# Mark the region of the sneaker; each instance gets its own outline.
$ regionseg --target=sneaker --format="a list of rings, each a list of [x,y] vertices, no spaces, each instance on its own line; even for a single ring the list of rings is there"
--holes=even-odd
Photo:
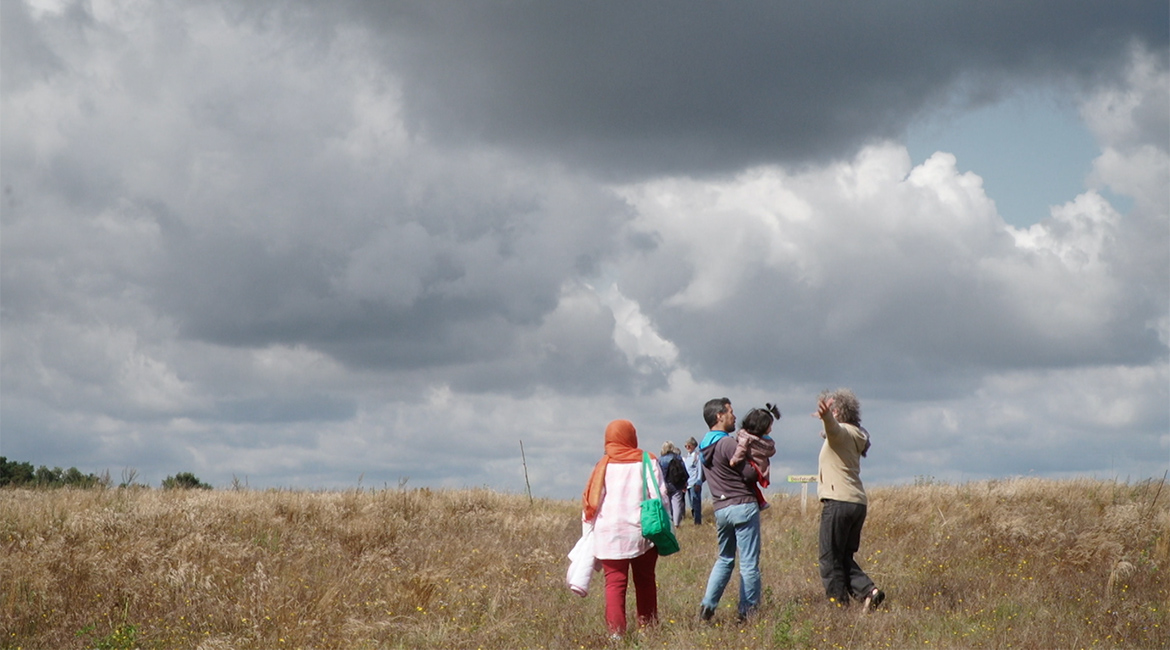
[[[714,609],[701,605],[699,612],[699,617],[701,621],[706,622],[710,621],[713,618],[715,611]]]
[[[871,593],[863,600],[863,610],[867,612],[876,609],[885,600],[885,595],[883,591],[875,587]]]

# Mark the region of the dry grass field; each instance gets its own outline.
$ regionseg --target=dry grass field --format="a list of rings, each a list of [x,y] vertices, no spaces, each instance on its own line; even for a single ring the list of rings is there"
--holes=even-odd
[[[568,552],[579,534],[578,504],[479,490],[384,489],[335,492],[116,489],[0,490],[0,648],[195,648],[210,649],[345,648],[822,648],[1170,648],[1170,487],[1157,480],[1133,484],[1092,480],[1056,481],[1017,479],[956,485],[932,484],[874,489],[859,560],[889,596],[885,607],[866,617],[825,604],[816,569],[817,509],[802,517],[799,497],[779,497],[763,515],[764,602],[760,614],[741,627],[733,618],[736,577],[712,626],[694,617],[715,551],[714,526],[685,524],[679,532],[684,550],[659,562],[660,624],[613,644],[604,632],[601,574],[585,599],[574,596],[564,585]]]

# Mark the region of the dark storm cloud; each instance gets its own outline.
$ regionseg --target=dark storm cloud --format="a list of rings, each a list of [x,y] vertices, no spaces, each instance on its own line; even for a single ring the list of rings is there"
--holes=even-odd
[[[1089,84],[1122,68],[1134,42],[1161,49],[1168,43],[1168,10],[1165,3],[1144,1],[1074,3],[1051,1],[962,3],[922,2],[742,2],[733,4],[656,2],[372,3],[350,5],[353,16],[383,32],[385,49],[404,80],[407,121],[436,141],[476,140],[531,150],[610,174],[651,174],[725,171],[766,161],[805,162],[847,155],[865,142],[899,135],[914,116],[960,95],[960,101],[989,102],[1010,86],[1067,82]]]
[[[607,194],[586,189],[559,194],[554,182],[541,182],[539,174],[503,198],[496,189],[470,197],[465,205],[443,194],[409,200],[380,193],[347,209],[333,207],[325,221],[314,220],[311,207],[294,209],[273,224],[286,244],[277,245],[269,229],[242,228],[178,208],[184,214],[163,216],[157,269],[149,284],[154,304],[175,318],[185,336],[217,344],[240,347],[307,344],[356,369],[410,371],[434,368],[455,385],[478,391],[502,387],[524,392],[541,383],[594,391],[600,384],[625,385],[630,371],[612,342],[613,316],[597,307],[563,315],[565,282],[593,271],[615,245],[625,207]],[[330,193],[328,178],[309,180],[300,193]],[[450,182],[454,190],[477,181],[442,174],[426,183]],[[261,200],[254,208],[263,212],[269,207]],[[340,237],[346,245],[330,244]]]

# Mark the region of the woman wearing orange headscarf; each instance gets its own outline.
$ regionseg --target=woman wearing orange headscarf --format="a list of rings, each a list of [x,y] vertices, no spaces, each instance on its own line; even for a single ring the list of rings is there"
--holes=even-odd
[[[657,622],[657,590],[655,572],[658,552],[654,545],[642,536],[640,510],[642,499],[643,451],[638,448],[637,435],[633,424],[627,420],[615,420],[608,424],[605,433],[605,454],[595,466],[583,495],[583,520],[594,524],[594,554],[604,570],[606,589],[606,621],[610,634],[617,636],[625,633],[627,625],[625,605],[629,576],[632,568],[636,597],[637,620],[641,627]],[[659,485],[658,495],[667,492],[657,462],[650,462],[653,478]]]

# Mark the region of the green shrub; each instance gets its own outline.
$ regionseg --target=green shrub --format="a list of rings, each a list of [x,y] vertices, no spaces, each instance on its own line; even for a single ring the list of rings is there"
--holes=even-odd
[[[173,476],[168,476],[162,483],[162,488],[167,489],[212,489],[212,486],[203,482],[191,472],[181,472]]]

